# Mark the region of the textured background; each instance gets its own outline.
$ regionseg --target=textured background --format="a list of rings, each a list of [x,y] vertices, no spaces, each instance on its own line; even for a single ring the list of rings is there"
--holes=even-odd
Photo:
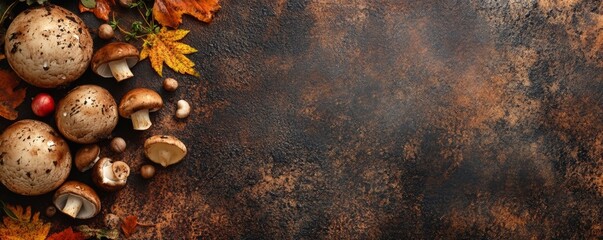
[[[594,239],[603,237],[603,14],[601,1],[555,0],[496,1],[487,0],[457,1],[312,0],[222,0],[223,8],[209,26],[185,17],[183,27],[193,31],[183,40],[200,50],[191,56],[202,76],[199,80],[165,71],[164,75],[178,78],[182,86],[176,93],[162,93],[168,107],[151,116],[156,125],[149,131],[133,133],[128,122],[121,120],[115,135],[127,138],[127,154],[115,155],[106,150],[104,154],[130,163],[134,170],[127,188],[115,194],[102,193],[103,212],[138,216],[142,222],[157,223],[157,228],[139,228],[134,238],[308,238],[393,238],[526,238]],[[152,180],[142,180],[137,169],[146,162],[142,154],[142,143],[147,136],[167,133],[180,137],[191,150],[184,162],[162,170]],[[161,78],[153,73],[147,60],[135,67],[135,79],[119,84],[89,74],[74,84],[97,83],[110,89],[118,100],[128,89],[141,85],[160,90]],[[2,199],[10,203],[28,203],[41,212],[49,203],[50,195],[29,198],[16,196],[1,188]],[[101,227],[102,215],[89,221],[72,221],[61,215],[50,219],[54,232],[71,225],[88,224]],[[187,98],[195,111],[186,121],[173,119],[175,101]],[[93,29],[100,24],[89,14],[82,15]],[[90,182],[88,174],[73,173],[71,178]],[[30,117],[27,101],[21,108],[22,117]],[[51,92],[59,98],[66,89]],[[0,126],[4,128],[10,123],[2,120]],[[31,87],[30,96],[40,91]],[[104,42],[94,39],[98,48]]]

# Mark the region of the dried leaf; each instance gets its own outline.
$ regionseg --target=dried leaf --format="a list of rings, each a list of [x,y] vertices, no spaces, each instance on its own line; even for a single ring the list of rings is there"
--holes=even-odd
[[[20,206],[14,206],[7,205],[7,208],[11,210],[16,216],[17,220],[13,219],[9,217],[5,217],[2,224],[0,224],[0,239],[7,240],[44,240],[48,234],[50,227],[49,223],[44,224],[39,218],[39,212],[32,215],[30,206],[25,209]]]
[[[92,8],[88,8],[84,6],[80,1],[79,4],[79,8],[80,12],[92,12],[96,17],[105,21],[109,21],[109,14],[111,11],[111,7],[116,5],[115,4],[115,0],[96,0],[96,7]]]
[[[131,236],[134,232],[135,231],[138,224],[137,221],[137,217],[135,216],[128,216],[124,219],[123,220],[121,226],[122,231],[127,238]]]
[[[153,69],[162,77],[162,69],[164,61],[167,65],[167,66],[182,74],[189,74],[195,76],[199,76],[199,75],[194,68],[195,64],[184,55],[196,52],[198,51],[194,48],[184,43],[176,42],[183,38],[188,34],[189,30],[184,30],[180,29],[176,30],[167,30],[167,28],[163,27],[158,34],[149,34],[145,40],[140,56],[141,60],[149,57]]]
[[[11,70],[0,70],[0,116],[5,118],[9,120],[14,120],[18,117],[18,113],[15,109],[23,102],[26,93],[26,89],[24,88],[16,90],[15,89],[19,84],[20,81],[17,75]]]
[[[80,232],[87,238],[91,238],[102,239],[104,238],[112,240],[119,239],[119,231],[116,229],[93,229],[86,225],[81,225],[75,228]]]
[[[190,15],[201,21],[209,23],[213,18],[214,12],[218,11],[221,7],[218,2],[218,0],[156,0],[153,7],[153,16],[161,25],[170,27],[177,28],[182,21],[182,15],[185,14]]]
[[[49,236],[46,240],[85,240],[86,238],[83,233],[78,232],[74,232],[72,228],[70,227],[58,233],[53,234]]]

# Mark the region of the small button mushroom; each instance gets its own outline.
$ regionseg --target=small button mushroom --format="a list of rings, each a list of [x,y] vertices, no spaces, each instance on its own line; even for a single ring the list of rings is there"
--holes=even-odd
[[[185,156],[187,153],[187,149],[183,142],[173,136],[163,135],[156,135],[147,139],[144,144],[144,152],[147,157],[152,161],[161,165],[164,167],[180,162]]]
[[[178,87],[178,81],[173,78],[165,78],[163,82],[163,87],[166,91],[171,92],[175,91]]]
[[[13,124],[6,128],[0,137],[0,181],[11,191],[18,194],[29,196],[41,195],[52,191],[60,186],[67,178],[71,169],[72,159],[68,145],[55,130],[45,123],[34,120],[21,120]]]
[[[75,165],[77,169],[81,172],[84,172],[92,168],[95,164],[100,158],[100,147],[96,144],[90,144],[82,147],[76,152],[75,159]]]
[[[130,168],[126,163],[122,161],[118,161],[112,162],[112,160],[108,158],[101,158],[94,167],[92,174],[92,179],[95,184],[103,190],[111,192],[120,190],[126,186],[127,179],[130,173]]]
[[[49,4],[23,11],[12,21],[5,34],[5,45],[4,52],[11,67],[23,80],[35,86],[45,88],[52,88],[65,85],[77,79],[84,74],[92,58],[93,48],[92,38],[84,22],[75,14],[61,7]]]
[[[115,152],[117,153],[121,153],[125,151],[127,145],[124,139],[120,137],[116,137],[114,138],[113,138],[110,144],[111,149]]]
[[[139,53],[136,47],[130,44],[121,42],[113,42],[104,46],[96,52],[92,58],[91,67],[94,73],[106,78],[114,77],[119,82],[134,76],[130,69],[132,67],[139,61]]]
[[[88,144],[97,142],[109,136],[116,126],[118,121],[117,109],[117,105],[111,94],[104,88],[94,85],[81,85],[70,91],[59,103],[55,114],[55,118],[58,129],[66,138],[74,142],[82,144]]]
[[[98,35],[101,39],[108,40],[114,37],[114,29],[108,24],[101,24],[98,29]]]
[[[57,209],[69,216],[78,219],[89,219],[97,215],[100,211],[101,207],[101,203],[99,198],[95,191],[89,186],[83,183],[75,181],[67,181],[54,193],[53,202]]]
[[[134,130],[147,130],[152,124],[149,116],[149,112],[154,112],[160,109],[163,105],[163,101],[160,95],[156,92],[150,89],[144,88],[135,88],[126,93],[121,100],[119,107],[119,114],[125,118],[131,118]]]
[[[177,110],[175,116],[178,118],[182,119],[188,117],[190,113],[190,106],[188,102],[184,100],[179,100],[177,103]]]
[[[155,174],[156,170],[154,166],[149,164],[146,164],[142,166],[140,172],[141,170],[141,175],[144,179],[148,179],[152,178]]]

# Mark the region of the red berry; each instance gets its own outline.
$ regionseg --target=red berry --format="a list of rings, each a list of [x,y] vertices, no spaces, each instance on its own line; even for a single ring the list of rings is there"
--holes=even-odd
[[[54,99],[49,94],[43,93],[39,93],[39,94],[35,96],[32,102],[31,107],[34,114],[40,117],[44,117],[48,115],[54,111],[55,105]]]

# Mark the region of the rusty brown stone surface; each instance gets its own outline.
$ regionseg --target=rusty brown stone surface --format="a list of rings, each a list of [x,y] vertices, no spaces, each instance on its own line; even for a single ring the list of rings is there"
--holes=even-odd
[[[85,221],[73,221],[61,215],[44,219],[53,223],[52,232],[83,223],[102,227],[102,214],[135,215],[144,223],[157,223],[156,228],[140,227],[133,237],[137,239],[349,239],[430,239],[439,238],[595,239],[603,237],[603,5],[600,1],[554,0],[498,1],[485,0],[453,1],[309,0],[247,1],[222,0],[222,9],[209,26],[185,17],[183,27],[193,31],[183,40],[200,51],[191,55],[202,78],[183,76],[165,69],[163,74],[179,79],[181,86],[175,93],[161,92],[167,107],[151,116],[155,124],[149,131],[133,132],[129,122],[122,118],[114,135],[124,137],[129,144],[124,155],[110,153],[107,141],[103,143],[103,154],[129,163],[134,171],[127,187],[118,193],[100,193],[104,207],[99,217]],[[144,139],[155,134],[171,134],[180,138],[190,150],[183,163],[159,169],[154,179],[143,180],[138,169],[148,162],[141,153]],[[68,88],[51,92],[56,98],[75,85],[94,82],[110,89],[117,100],[132,87],[143,86],[161,90],[161,78],[154,74],[146,60],[135,67],[135,79],[118,84],[89,73]],[[19,197],[1,188],[2,199],[11,204],[30,204],[40,212],[50,203],[50,196]],[[187,120],[173,118],[176,100],[187,99],[194,110]],[[89,182],[89,174],[73,172],[70,178]],[[82,14],[92,29],[100,23],[89,14]],[[29,117],[28,100],[19,109],[23,117]],[[41,90],[31,87],[28,94],[32,96]],[[105,43],[95,37],[96,49]],[[0,126],[4,129],[10,122],[2,120]]]

